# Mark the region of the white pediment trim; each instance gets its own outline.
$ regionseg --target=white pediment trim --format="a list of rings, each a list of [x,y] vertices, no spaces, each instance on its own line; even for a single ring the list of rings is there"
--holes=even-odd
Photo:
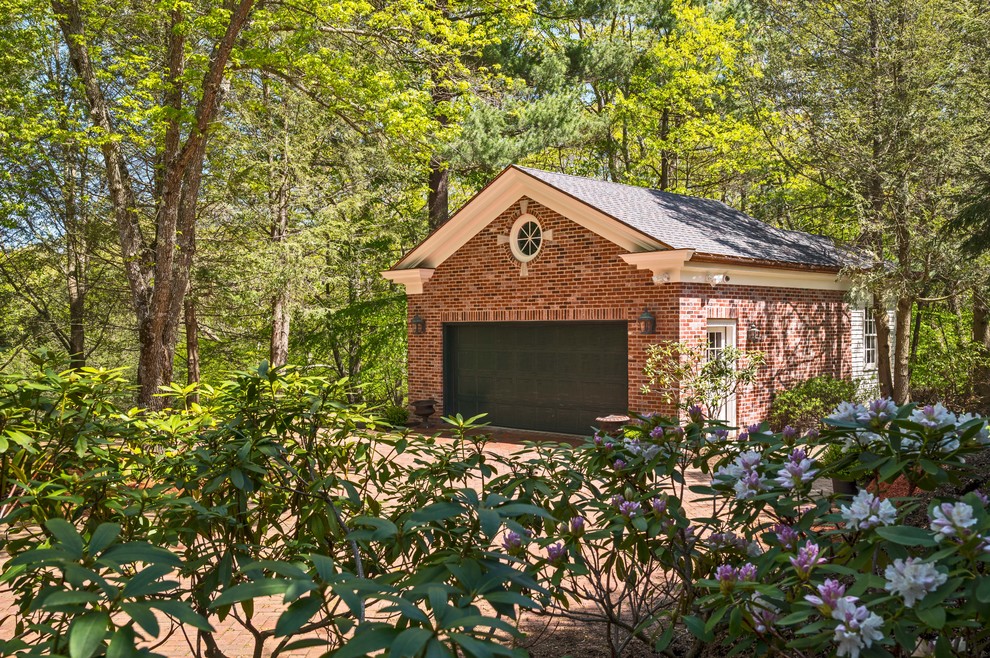
[[[587,204],[514,167],[509,167],[465,205],[443,225],[395,265],[390,272],[419,268],[436,268],[488,225],[508,208],[523,198],[531,199],[630,252],[652,251],[668,248],[663,243],[607,215]]]

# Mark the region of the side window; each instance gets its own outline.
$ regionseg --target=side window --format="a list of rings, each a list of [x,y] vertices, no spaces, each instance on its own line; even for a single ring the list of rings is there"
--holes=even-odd
[[[864,364],[867,366],[876,366],[877,362],[877,342],[876,321],[871,309],[864,310],[864,321],[863,325],[864,329]]]

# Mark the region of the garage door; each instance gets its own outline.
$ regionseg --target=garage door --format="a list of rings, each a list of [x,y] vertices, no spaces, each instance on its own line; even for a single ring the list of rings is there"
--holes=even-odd
[[[445,326],[445,409],[450,413],[460,413],[466,417],[487,412],[487,421],[496,426],[588,435],[596,416],[626,411],[628,407],[627,323],[607,323],[500,323],[449,325]]]

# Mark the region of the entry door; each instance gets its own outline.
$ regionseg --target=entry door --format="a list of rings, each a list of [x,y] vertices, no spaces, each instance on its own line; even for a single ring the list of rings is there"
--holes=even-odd
[[[725,320],[709,320],[707,331],[707,343],[706,358],[713,359],[719,356],[726,347],[734,347],[736,343],[736,326],[735,321]],[[736,426],[736,409],[737,403],[735,393],[726,391],[727,395],[722,395],[722,400],[717,408],[708,410],[714,417],[724,421],[731,426]]]

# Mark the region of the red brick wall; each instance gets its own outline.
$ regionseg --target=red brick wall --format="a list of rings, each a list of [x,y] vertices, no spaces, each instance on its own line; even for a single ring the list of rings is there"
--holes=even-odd
[[[727,308],[734,304],[742,328],[753,313],[762,314],[783,328],[794,319],[808,318],[793,338],[781,334],[781,341],[801,351],[808,345],[822,356],[804,359],[798,367],[790,364],[786,350],[773,358],[765,381],[778,383],[783,373],[826,371],[837,358],[843,365],[833,372],[848,374],[848,357],[840,360],[838,340],[828,349],[824,322],[839,322],[844,336],[848,334],[848,310],[841,300],[841,293],[787,289],[726,287],[716,291],[709,286],[671,284],[653,285],[650,271],[638,270],[621,260],[624,249],[531,200],[526,210],[539,218],[544,231],[553,230],[553,240],[545,242],[539,256],[527,264],[528,276],[520,277],[520,263],[514,259],[507,244],[498,244],[498,235],[507,235],[521,210],[515,203],[441,265],[424,285],[423,295],[409,295],[408,317],[418,314],[428,322],[425,334],[409,336],[409,400],[433,398],[443,404],[443,324],[457,322],[624,320],[629,323],[629,405],[634,411],[666,411],[655,394],[645,397],[641,392],[646,345],[661,340],[682,340],[704,332],[706,309]],[[758,390],[740,395],[740,421],[752,417],[741,410],[752,403],[755,414],[764,414],[770,390]],[[645,307],[657,317],[657,334],[650,336],[640,335],[637,319]],[[745,349],[744,331],[740,330],[738,344]],[[700,302],[708,298],[707,308]]]
[[[679,340],[683,342],[702,342],[707,339],[706,329],[710,319],[734,319],[736,323],[736,346],[744,350],[758,350],[766,353],[767,361],[756,384],[740,388],[737,392],[737,422],[743,426],[765,419],[773,393],[812,376],[823,374],[844,378],[851,377],[851,358],[848,347],[850,338],[850,312],[841,292],[835,291],[727,285],[712,287],[706,284],[683,284],[679,303],[681,316]],[[754,325],[760,329],[763,337],[757,342],[750,341],[749,328]]]

